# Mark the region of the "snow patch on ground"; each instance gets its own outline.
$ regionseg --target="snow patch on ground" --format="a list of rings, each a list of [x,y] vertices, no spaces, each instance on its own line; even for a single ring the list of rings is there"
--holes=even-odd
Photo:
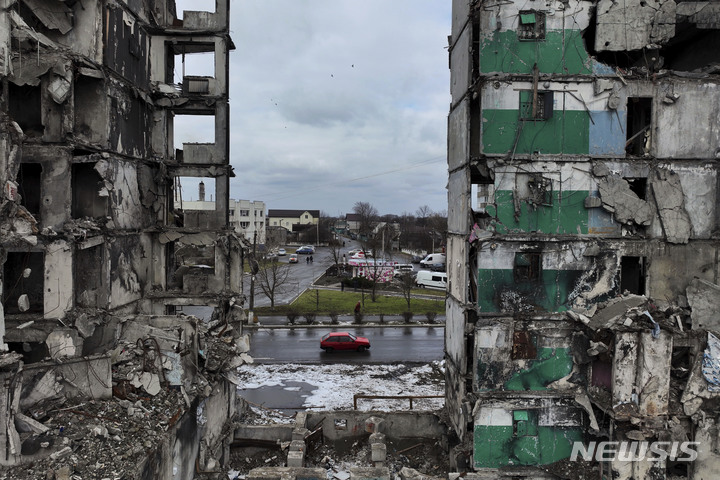
[[[244,391],[274,387],[293,392],[298,392],[297,403],[302,409],[318,411],[353,410],[353,394],[388,396],[413,396],[444,395],[444,362],[434,362],[429,364],[415,365],[402,364],[388,365],[338,364],[314,365],[284,364],[245,364],[237,370],[241,397]],[[409,399],[358,399],[358,411],[393,411],[409,409]],[[413,399],[413,409],[423,411],[438,410],[444,406],[444,398]],[[267,411],[254,405],[253,410],[267,419],[268,415],[273,416]],[[286,383],[300,382],[311,386],[303,388]]]

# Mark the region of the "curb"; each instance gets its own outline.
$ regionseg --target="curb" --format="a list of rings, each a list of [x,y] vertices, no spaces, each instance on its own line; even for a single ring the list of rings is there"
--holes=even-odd
[[[243,324],[243,328],[260,329],[283,329],[306,328],[312,329],[325,328],[343,328],[347,327],[358,328],[396,328],[403,327],[416,328],[420,327],[429,328],[445,328],[445,323],[428,324],[426,323],[420,324],[416,323],[404,324],[391,323],[383,324],[378,324],[374,323],[370,324],[341,323],[335,324],[326,323],[322,324],[304,324],[300,323],[292,325],[267,325],[260,323]]]

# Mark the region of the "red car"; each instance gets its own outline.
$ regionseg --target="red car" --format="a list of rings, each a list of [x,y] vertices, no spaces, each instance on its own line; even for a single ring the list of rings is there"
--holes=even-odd
[[[347,332],[332,332],[323,336],[320,343],[320,347],[327,352],[330,352],[334,350],[355,350],[362,352],[370,348],[370,343],[368,339],[364,337],[359,337]]]

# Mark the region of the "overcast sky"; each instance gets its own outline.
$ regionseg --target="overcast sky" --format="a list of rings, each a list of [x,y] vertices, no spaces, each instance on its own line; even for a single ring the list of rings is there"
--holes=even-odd
[[[231,35],[237,49],[230,54],[231,160],[236,176],[231,181],[231,198],[265,201],[267,209],[317,209],[334,216],[351,212],[355,201],[371,202],[382,214],[414,213],[423,204],[435,211],[447,211],[446,119],[450,103],[447,37],[450,32],[451,2],[442,0],[231,0]],[[214,1],[177,0],[178,10],[214,9]],[[178,124],[190,141],[208,141],[194,136],[202,131],[195,116],[193,124]]]

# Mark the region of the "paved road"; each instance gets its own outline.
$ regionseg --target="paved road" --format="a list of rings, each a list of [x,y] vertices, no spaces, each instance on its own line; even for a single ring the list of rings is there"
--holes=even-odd
[[[313,264],[306,263],[307,255],[298,255],[300,264],[289,264],[290,272],[288,279],[275,295],[275,301],[276,305],[287,304],[295,298],[312,284],[315,280],[321,276],[332,263],[332,256],[329,249],[325,247],[319,247],[313,255]],[[270,300],[262,291],[256,281],[255,291],[254,304],[257,307],[270,306]],[[243,290],[249,298],[250,294],[250,275],[245,275],[243,280],[244,282]],[[290,254],[295,252],[295,248],[287,247],[288,255],[277,258],[280,263],[288,264]]]
[[[286,329],[256,329],[246,330],[251,336],[251,349],[249,353],[259,363],[299,363],[306,364],[329,363],[374,363],[383,364],[401,362],[412,362],[425,363],[443,359],[444,331],[443,326],[431,327],[392,327],[370,328],[342,326],[342,330],[351,332],[368,338],[371,343],[371,349],[366,352],[337,352],[327,353],[319,349],[320,336],[334,329],[297,327]]]
[[[299,264],[290,264],[290,276],[285,284],[275,296],[275,305],[288,304],[303,292],[334,263],[329,247],[317,247],[311,264],[306,263],[307,255],[299,255]],[[270,300],[262,291],[256,281],[255,289],[254,306],[258,307],[270,305]],[[346,253],[355,248],[360,248],[360,243],[345,238],[346,246],[342,248],[340,254]],[[279,262],[287,264],[291,253],[295,251],[296,247],[286,247],[287,255],[279,258]],[[244,283],[243,290],[249,298],[250,294],[250,275],[244,275]]]

